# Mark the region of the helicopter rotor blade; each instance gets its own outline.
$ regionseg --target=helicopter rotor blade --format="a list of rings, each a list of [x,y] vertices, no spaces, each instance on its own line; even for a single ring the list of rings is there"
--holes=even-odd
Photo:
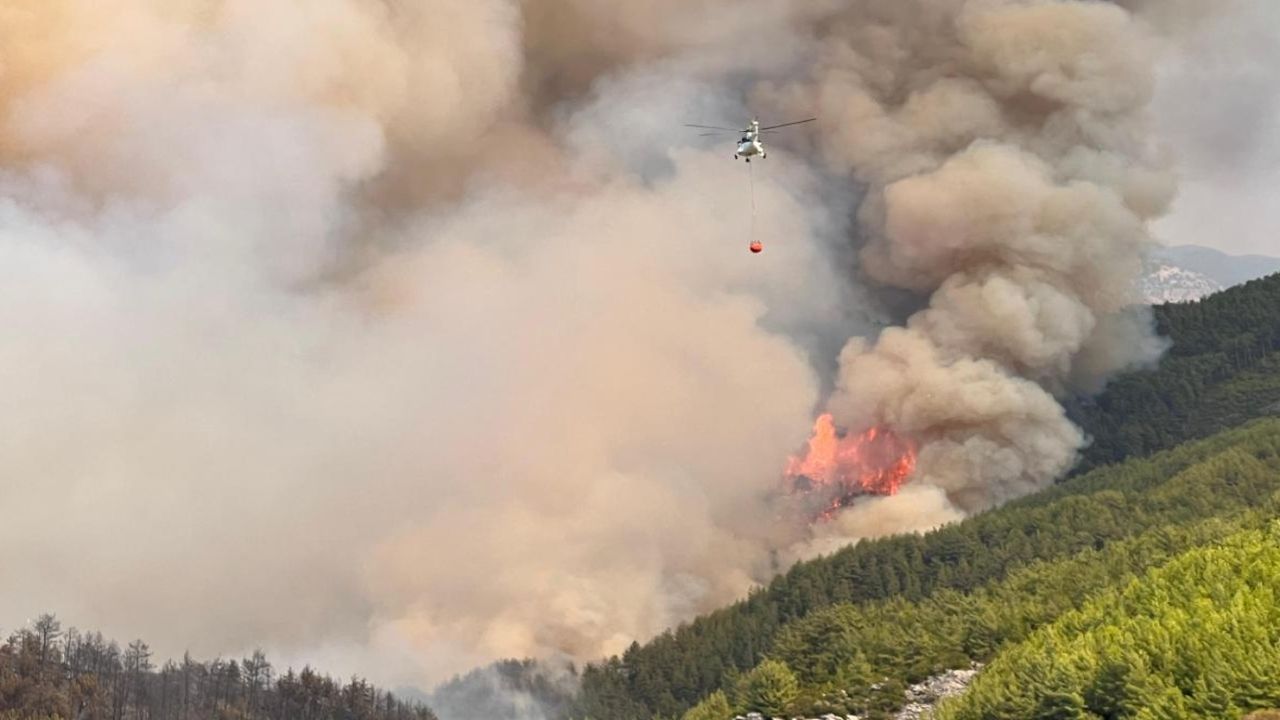
[[[760,128],[761,131],[770,130],[806,123],[815,121],[818,118],[810,118],[803,120],[797,121],[771,126]]]
[[[726,131],[736,133],[745,131],[739,129],[714,126],[684,124],[685,127]]]

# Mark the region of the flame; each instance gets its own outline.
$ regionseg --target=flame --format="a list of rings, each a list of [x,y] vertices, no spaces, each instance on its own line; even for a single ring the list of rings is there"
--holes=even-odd
[[[789,489],[794,494],[818,494],[829,499],[817,516],[818,521],[829,519],[859,495],[895,495],[916,468],[916,445],[885,428],[873,427],[858,435],[848,435],[838,432],[831,414],[823,414],[816,420],[806,453],[789,458],[785,473]]]

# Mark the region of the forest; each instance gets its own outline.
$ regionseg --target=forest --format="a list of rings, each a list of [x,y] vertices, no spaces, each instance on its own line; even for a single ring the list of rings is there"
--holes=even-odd
[[[1158,331],[1173,343],[1157,369],[1129,373],[1115,380],[1097,398],[1080,398],[1069,404],[1074,419],[1088,432],[1092,443],[1084,452],[1077,473],[1128,457],[1140,456],[1231,427],[1280,406],[1280,275],[1273,275],[1207,297],[1200,302],[1165,305],[1153,308]]]
[[[1274,412],[1280,403],[1280,274],[1212,296],[1199,303],[1175,304],[1154,309],[1161,330],[1173,343],[1160,367],[1120,377],[1097,398],[1072,404],[1073,415],[1092,439],[1079,468],[1064,484],[932,534],[865,541],[829,557],[802,563],[747,599],[641,644],[634,644],[623,655],[586,667],[572,718],[677,718],[701,702],[693,718],[705,717],[706,703],[746,710],[750,693],[742,684],[769,660],[773,677],[780,657],[796,682],[793,711],[839,709],[830,693],[848,678],[793,648],[806,645],[793,639],[816,629],[798,622],[817,611],[839,606],[868,606],[867,612],[880,612],[882,620],[900,612],[909,626],[908,615],[925,610],[891,603],[951,602],[959,597],[970,605],[1033,566],[1042,569],[1075,559],[1075,572],[1095,561],[1088,553],[1106,553],[1108,545],[1190,535],[1186,545],[1170,545],[1165,552],[1191,547],[1198,533],[1209,532],[1216,521],[1234,529],[1244,518],[1226,519],[1271,507],[1273,493],[1280,491],[1280,471],[1273,463],[1280,426],[1268,420],[1234,431],[1212,434]],[[840,687],[851,698],[844,707],[854,710],[869,700],[857,693],[863,668],[876,675],[872,685],[891,687],[920,677],[922,673],[969,659],[990,657],[992,649],[970,638],[968,646],[922,649],[911,639],[918,636],[898,627],[888,654],[878,665],[869,657],[853,658],[840,671],[855,679]],[[1017,641],[1032,627],[1022,618],[1019,632],[988,638],[996,644]],[[887,709],[902,697],[893,691],[885,691],[881,703]],[[1070,610],[1088,595],[1073,594]],[[1148,565],[1126,566],[1125,573],[1139,572]],[[810,664],[836,676],[813,674]],[[1089,592],[1110,586],[1100,580]]]
[[[0,720],[225,720],[437,720],[433,712],[422,704],[405,702],[357,677],[343,683],[304,667],[299,673],[290,668],[278,673],[260,651],[242,659],[219,659],[200,663],[185,655],[181,662],[167,661],[156,667],[150,647],[139,639],[123,647],[98,633],[64,629],[53,615],[43,615],[30,625],[11,634],[0,646]]]
[[[1152,718],[1237,717],[1244,711],[1280,706],[1280,568],[1280,521],[1261,528],[1243,531],[1210,546],[1194,549],[1124,585],[1113,588],[1001,653],[970,691],[942,709],[938,720],[978,720],[1038,717],[1071,718],[1148,717]]]

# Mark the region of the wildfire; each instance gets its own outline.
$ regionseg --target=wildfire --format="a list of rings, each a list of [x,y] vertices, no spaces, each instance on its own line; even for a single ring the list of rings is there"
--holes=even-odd
[[[887,429],[874,427],[858,435],[847,435],[838,431],[830,414],[824,414],[817,419],[804,456],[792,456],[788,461],[785,473],[789,490],[794,494],[818,495],[827,503],[817,516],[819,520],[829,519],[859,495],[895,495],[916,467],[916,446]]]

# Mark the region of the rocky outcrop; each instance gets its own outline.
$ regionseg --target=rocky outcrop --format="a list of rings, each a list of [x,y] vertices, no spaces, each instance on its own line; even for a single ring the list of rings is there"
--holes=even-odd
[[[962,694],[979,671],[980,665],[976,664],[968,669],[951,670],[909,687],[905,693],[907,703],[895,716],[895,720],[919,720],[927,717],[932,709],[940,700]]]
[[[981,664],[975,663],[970,668],[950,670],[908,687],[904,693],[905,704],[894,716],[894,720],[926,720],[937,703],[946,698],[957,696],[964,692],[981,669]],[[790,720],[864,720],[860,715],[845,715],[828,714],[813,718],[793,718]],[[761,714],[755,712],[737,716],[733,720],[785,720],[780,718],[767,718]]]
[[[1140,291],[1146,303],[1154,305],[1158,304],[1196,301],[1224,289],[1222,285],[1202,274],[1183,268],[1166,264],[1160,264],[1149,269],[1140,281]]]

